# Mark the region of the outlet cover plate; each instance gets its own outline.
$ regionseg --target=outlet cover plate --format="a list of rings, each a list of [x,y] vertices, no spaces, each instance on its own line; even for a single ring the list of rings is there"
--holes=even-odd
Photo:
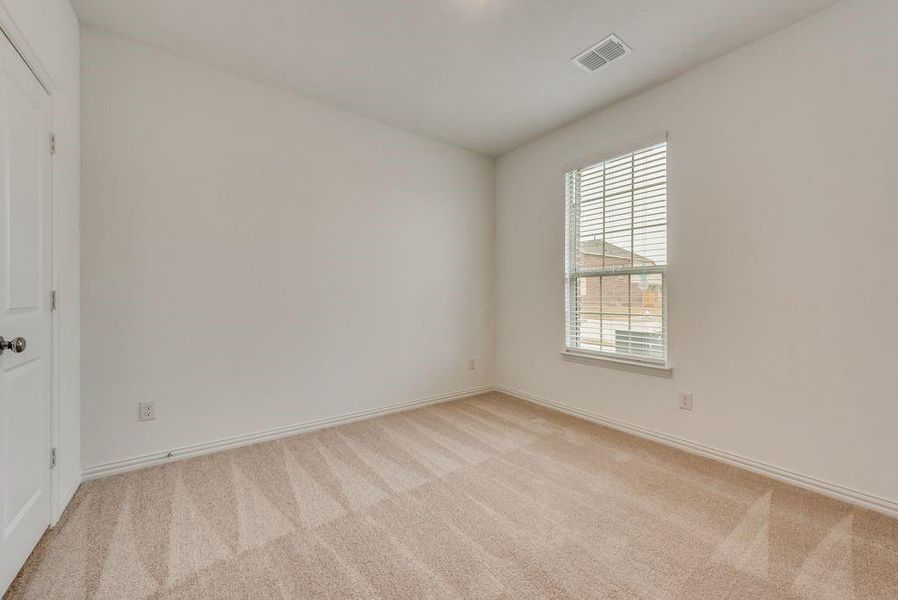
[[[154,420],[156,415],[155,408],[155,401],[151,401],[147,402],[139,402],[139,413],[138,417],[139,421],[145,421]]]
[[[691,411],[693,408],[693,392],[679,392],[678,397],[678,404],[679,408],[683,410],[687,410]]]

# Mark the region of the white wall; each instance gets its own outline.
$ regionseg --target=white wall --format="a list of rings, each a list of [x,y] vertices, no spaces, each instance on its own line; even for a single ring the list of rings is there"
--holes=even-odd
[[[58,309],[54,316],[55,353],[57,376],[55,430],[52,437],[58,450],[52,502],[54,523],[80,482],[80,351],[79,206],[80,184],[80,120],[79,25],[68,0],[0,0],[0,7],[12,38],[23,47],[19,49],[30,59],[34,59],[52,80],[52,111],[53,129],[57,137],[57,152],[53,158],[53,188],[54,220],[53,224],[54,286],[58,293]]]
[[[493,250],[493,160],[158,52],[154,49],[91,30],[83,30],[83,323],[83,464],[87,467],[227,437],[487,385],[492,382],[491,265]],[[137,422],[137,402],[156,400],[157,421]],[[467,358],[477,358],[477,370],[467,370]]]
[[[497,381],[500,385],[726,451],[898,502],[898,364],[898,275],[898,201],[895,178],[898,157],[898,3],[893,0],[847,1],[639,96],[576,123],[499,159],[497,181]],[[672,379],[565,361],[558,355],[562,344],[563,164],[667,130],[669,134],[670,353],[674,370]],[[690,413],[676,409],[676,390],[695,391],[695,410]]]

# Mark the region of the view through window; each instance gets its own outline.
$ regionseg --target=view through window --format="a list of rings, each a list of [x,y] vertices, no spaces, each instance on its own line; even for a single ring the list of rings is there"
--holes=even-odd
[[[566,173],[565,334],[566,350],[601,355],[638,362],[666,365],[667,361],[667,168],[667,145],[665,141]]]

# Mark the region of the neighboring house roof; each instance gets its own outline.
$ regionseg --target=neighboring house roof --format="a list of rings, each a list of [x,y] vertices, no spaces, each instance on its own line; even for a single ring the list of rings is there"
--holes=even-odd
[[[580,252],[585,254],[618,258],[629,260],[632,256],[634,263],[646,265],[654,265],[655,263],[651,259],[629,251],[606,241],[594,239],[595,240],[581,240],[580,245]]]

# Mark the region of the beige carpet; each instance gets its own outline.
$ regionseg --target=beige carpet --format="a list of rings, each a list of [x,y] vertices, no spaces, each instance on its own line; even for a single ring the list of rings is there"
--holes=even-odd
[[[58,527],[46,535],[8,593],[11,598],[528,598],[898,598],[898,521],[758,476],[495,394],[481,396],[142,470],[83,484]]]

